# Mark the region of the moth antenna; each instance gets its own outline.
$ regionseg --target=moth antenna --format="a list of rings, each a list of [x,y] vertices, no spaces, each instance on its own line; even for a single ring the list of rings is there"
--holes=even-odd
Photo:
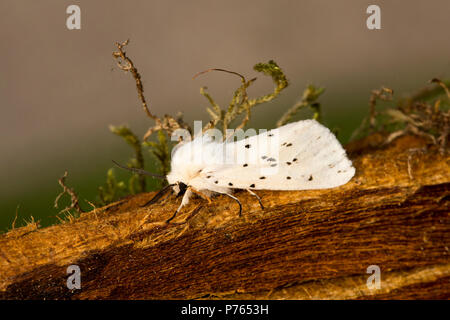
[[[176,184],[169,184],[159,191],[158,192],[153,198],[143,205],[140,207],[145,207],[151,204],[152,204],[161,198],[163,195],[169,188],[174,186]]]
[[[165,179],[165,177],[164,176],[148,172],[148,171],[142,169],[134,168],[127,167],[119,164],[113,160],[111,161],[117,166],[121,168],[138,174],[145,175],[160,179]]]

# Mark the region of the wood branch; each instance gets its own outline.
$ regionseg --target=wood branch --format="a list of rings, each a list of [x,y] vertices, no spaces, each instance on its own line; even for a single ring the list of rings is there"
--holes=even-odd
[[[139,207],[150,199],[154,193],[141,194],[83,214],[76,220],[41,229],[31,226],[13,230],[0,236],[0,299],[296,299],[430,299],[450,299],[450,261],[449,257],[450,235],[449,203],[450,195],[450,159],[435,147],[426,146],[425,140],[412,136],[401,137],[386,146],[380,147],[385,136],[377,134],[348,146],[347,150],[356,168],[356,176],[347,184],[335,189],[291,192],[259,192],[266,209],[260,209],[257,199],[246,192],[235,193],[243,204],[243,216],[239,219],[237,203],[225,196],[215,197],[210,205],[203,199],[194,199],[170,225],[164,222],[176,210],[180,199],[170,196],[149,207]],[[74,264],[81,268],[81,289],[67,289],[67,266]],[[369,290],[367,267],[378,265],[381,271],[381,288]]]

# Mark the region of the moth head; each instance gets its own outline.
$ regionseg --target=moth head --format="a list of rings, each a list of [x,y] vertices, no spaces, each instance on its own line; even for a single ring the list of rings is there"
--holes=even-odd
[[[191,179],[191,175],[184,170],[171,170],[167,176],[167,180],[169,184],[179,185],[183,185],[186,186],[190,180]]]
[[[176,196],[184,195],[188,187],[185,183],[181,182],[176,182],[173,187],[174,192],[178,195]]]

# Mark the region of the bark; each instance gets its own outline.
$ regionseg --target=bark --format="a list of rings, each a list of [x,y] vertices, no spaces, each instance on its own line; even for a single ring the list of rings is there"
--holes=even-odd
[[[241,299],[446,299],[450,298],[449,219],[450,171],[449,156],[440,154],[435,146],[427,146],[423,139],[406,135],[383,147],[383,136],[376,134],[346,147],[356,169],[356,175],[348,184],[334,189],[290,192],[259,192],[266,209],[261,210],[256,199],[244,191],[235,193],[243,204],[243,217],[237,217],[238,205],[226,196],[214,197],[212,205],[197,197],[170,225],[164,222],[176,209],[181,199],[170,196],[150,207],[141,207],[154,193],[140,194],[84,214],[74,221],[41,229],[33,225],[13,230],[0,236],[0,298],[5,299]],[[74,264],[81,268],[81,289],[67,289],[67,266]],[[369,289],[367,268],[372,265],[380,266],[382,287]]]

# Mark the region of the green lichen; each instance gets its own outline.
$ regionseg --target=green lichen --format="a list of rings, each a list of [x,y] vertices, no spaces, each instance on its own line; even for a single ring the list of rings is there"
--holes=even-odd
[[[236,89],[228,106],[227,109],[222,109],[207,92],[206,87],[202,87],[199,92],[206,97],[211,106],[206,109],[211,118],[211,122],[204,128],[207,129],[216,127],[221,123],[224,137],[226,137],[227,130],[236,118],[245,113],[245,115],[240,124],[236,126],[236,129],[240,129],[244,128],[250,118],[252,108],[256,106],[273,100],[289,85],[286,77],[280,67],[271,59],[268,63],[259,63],[254,66],[254,70],[272,78],[275,85],[273,92],[267,94],[256,98],[248,98],[247,90],[256,80],[256,78],[248,80],[239,73],[222,69],[210,69],[206,71],[221,71],[233,74],[239,76],[241,79],[241,86]]]
[[[114,126],[110,126],[110,131],[119,136],[123,138],[127,144],[131,146],[134,150],[135,156],[128,161],[127,166],[133,168],[144,169],[144,158],[142,150],[142,145],[139,139],[128,127],[124,126],[120,126],[116,127]],[[132,195],[146,190],[146,181],[144,176],[136,174],[133,174],[129,183],[129,189]]]
[[[149,151],[157,161],[159,165],[159,173],[164,176],[168,174],[170,170],[170,154],[171,146],[168,140],[166,135],[163,130],[157,131],[157,141],[148,141],[144,142],[144,146],[149,147]]]
[[[130,177],[127,182],[118,180],[115,175],[114,169],[110,168],[107,172],[105,185],[98,188],[97,204],[101,205],[105,205],[117,200],[120,198],[129,194],[136,194],[146,191],[146,181],[144,176],[133,173]],[[144,169],[144,159],[142,147],[142,144],[137,136],[132,131],[132,130],[125,126],[110,126],[110,131],[123,139],[127,144],[133,148],[134,152],[134,157],[130,158],[126,165],[131,168]]]
[[[313,119],[317,120],[318,122],[322,122],[321,115],[321,105],[317,100],[321,94],[325,91],[325,88],[317,88],[313,85],[309,85],[304,91],[303,94],[302,99],[288,110],[280,119],[276,124],[278,127],[282,126],[291,121],[294,116],[302,109],[309,107],[313,110]]]
[[[98,188],[98,192],[97,201],[98,205],[103,206],[115,201],[116,201],[121,197],[125,196],[127,193],[127,184],[123,181],[118,181],[115,175],[114,168],[110,168],[107,172],[106,177],[106,181],[105,185]]]

